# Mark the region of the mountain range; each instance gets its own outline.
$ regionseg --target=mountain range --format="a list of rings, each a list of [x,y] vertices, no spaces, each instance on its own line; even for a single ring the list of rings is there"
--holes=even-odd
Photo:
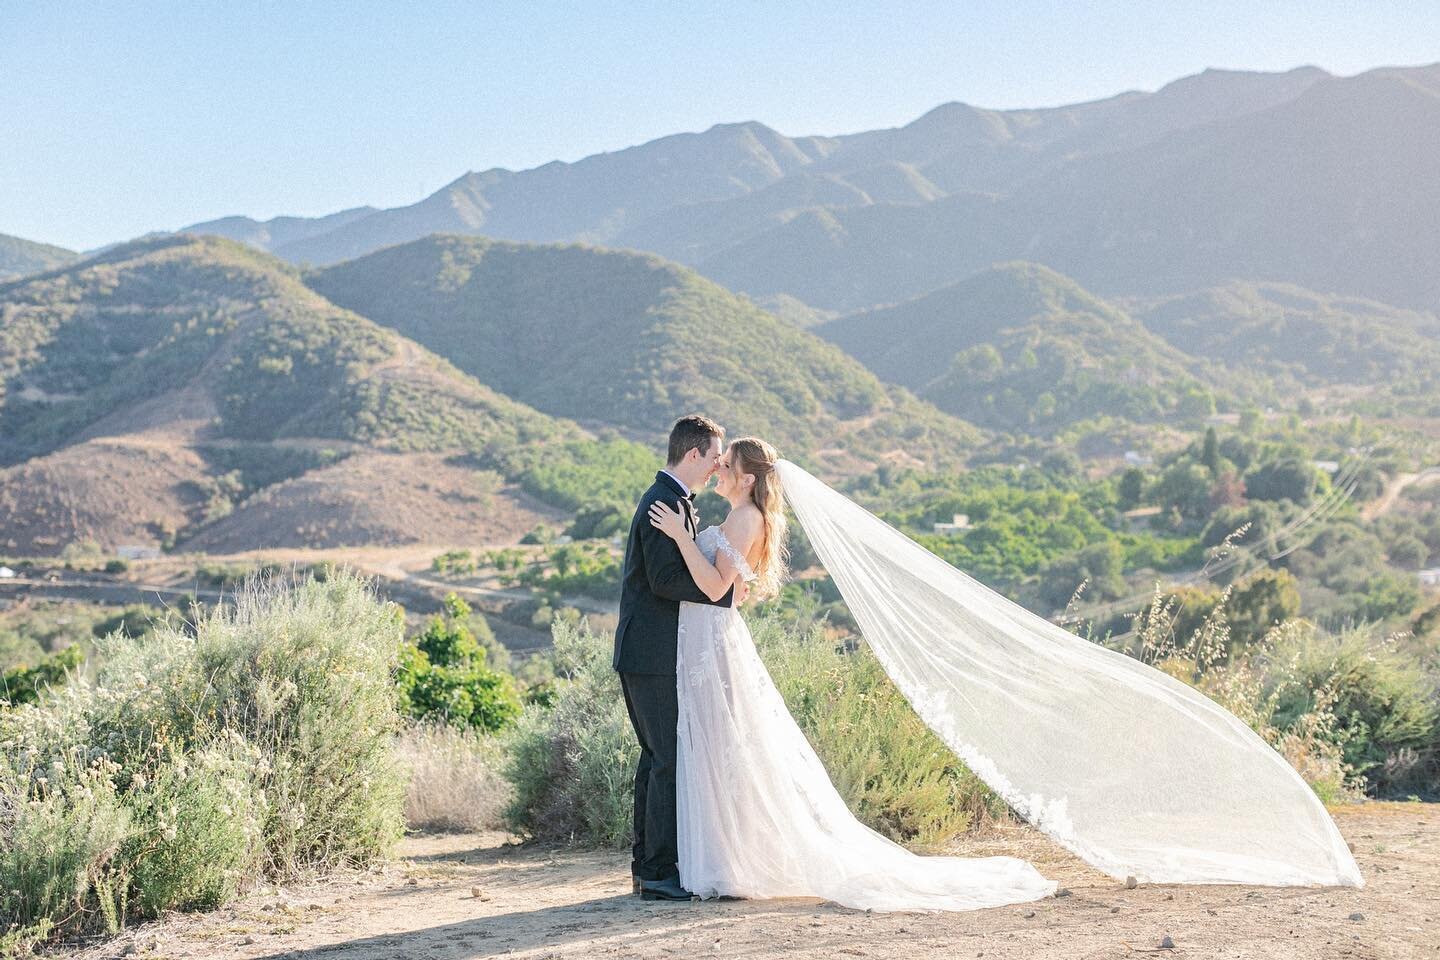
[[[0,236],[0,551],[47,554],[84,540],[213,550],[413,542],[511,542],[538,523],[559,524],[596,498],[610,505],[646,471],[670,421],[699,409],[832,477],[893,465],[943,469],[1043,450],[1055,438],[1105,434],[1097,448],[1121,450],[1153,424],[1185,428],[1251,403],[1293,407],[1309,391],[1440,417],[1440,195],[1429,162],[1440,137],[1440,72],[1434,67],[1378,70],[1344,79],[1307,67],[1281,74],[1206,71],[1155,91],[1042,111],[993,111],[947,103],[904,127],[836,137],[789,138],[756,123],[732,124],[536,170],[470,173],[417,205],[390,210],[358,207],[320,218],[226,218],[84,254]]]
[[[234,550],[286,545],[320,546],[462,539],[511,542],[537,522],[561,519],[578,501],[573,491],[549,499],[526,484],[543,471],[572,476],[573,441],[599,442],[601,453],[648,462],[670,420],[693,409],[707,410],[739,433],[762,434],[797,458],[828,471],[867,469],[880,462],[955,464],[984,440],[984,432],[884,383],[846,353],[679,266],[648,255],[446,236],[429,237],[309,274],[254,248],[223,238],[181,235],[134,241],[77,263],[0,285],[0,549],[21,554],[56,553],[79,541]]]
[[[1378,69],[1342,78],[1309,66],[1278,74],[1208,70],[1149,93],[1132,92],[1084,104],[1033,110],[989,110],[961,103],[945,103],[903,127],[838,136],[788,137],[757,122],[720,125],[569,163],[467,173],[415,205],[385,210],[357,208],[316,220],[284,218],[261,223],[238,216],[196,224],[187,230],[224,235],[263,247],[292,262],[328,264],[441,231],[533,242],[581,242],[647,250],[685,264],[732,289],[761,297],[785,294],[816,308],[846,312],[891,304],[955,283],[995,262],[1020,259],[1045,264],[1104,296],[1177,294],[1234,281],[1282,283],[1430,311],[1440,304],[1440,197],[1433,159],[1440,151],[1440,65]]]

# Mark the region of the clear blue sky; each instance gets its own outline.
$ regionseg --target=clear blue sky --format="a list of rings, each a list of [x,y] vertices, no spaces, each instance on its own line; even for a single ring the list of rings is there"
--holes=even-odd
[[[722,122],[759,120],[789,135],[828,134],[899,125],[950,99],[996,108],[1057,105],[1158,86],[1207,66],[1277,71],[1308,63],[1345,76],[1380,66],[1440,61],[1440,5],[1426,0],[1312,0],[997,2],[691,2],[502,0],[487,2],[328,2],[0,0],[0,231],[80,249],[224,215],[321,214],[356,205],[393,206],[413,202],[469,170],[530,167],[554,159],[568,160]]]

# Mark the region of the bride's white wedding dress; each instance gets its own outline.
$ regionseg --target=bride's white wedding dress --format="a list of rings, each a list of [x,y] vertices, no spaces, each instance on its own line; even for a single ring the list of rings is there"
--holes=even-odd
[[[966,910],[1035,900],[1052,894],[1057,886],[1025,861],[1009,857],[919,857],[862,824],[850,812],[772,682],[756,652],[747,625],[736,609],[682,602],[679,616],[677,670],[679,713],[676,781],[679,869],[682,886],[703,897],[818,897],[851,907],[884,910]],[[723,550],[748,581],[754,574],[717,525],[701,530],[696,544],[711,563]]]

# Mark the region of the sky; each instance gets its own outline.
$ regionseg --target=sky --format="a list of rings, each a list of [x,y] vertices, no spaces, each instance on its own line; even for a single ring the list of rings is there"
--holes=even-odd
[[[1312,64],[1344,77],[1376,67],[1440,61],[1440,4],[1429,0],[1091,1],[845,2],[473,0],[469,2],[336,2],[0,0],[0,232],[80,250],[222,216],[319,215],[362,204],[384,207],[413,203],[472,169],[532,167],[555,159],[568,161],[719,123],[758,120],[788,135],[835,134],[902,125],[941,103],[957,100],[988,108],[1048,107],[1158,87],[1207,67],[1275,71]]]

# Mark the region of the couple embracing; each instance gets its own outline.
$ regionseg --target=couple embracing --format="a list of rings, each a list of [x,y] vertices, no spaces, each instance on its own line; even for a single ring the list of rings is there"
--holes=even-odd
[[[783,576],[786,526],[778,456],[772,445],[752,437],[725,444],[723,428],[705,416],[691,415],[676,421],[669,436],[667,464],[641,499],[628,533],[614,661],[641,753],[634,786],[633,886],[646,899],[817,897],[852,907],[879,909],[967,909],[1033,900],[1052,894],[1056,885],[1019,858],[919,857],[865,826],[850,813],[760,661],[738,606],[745,598],[764,599],[776,594]],[[731,509],[724,523],[700,529],[693,499],[712,477]]]

